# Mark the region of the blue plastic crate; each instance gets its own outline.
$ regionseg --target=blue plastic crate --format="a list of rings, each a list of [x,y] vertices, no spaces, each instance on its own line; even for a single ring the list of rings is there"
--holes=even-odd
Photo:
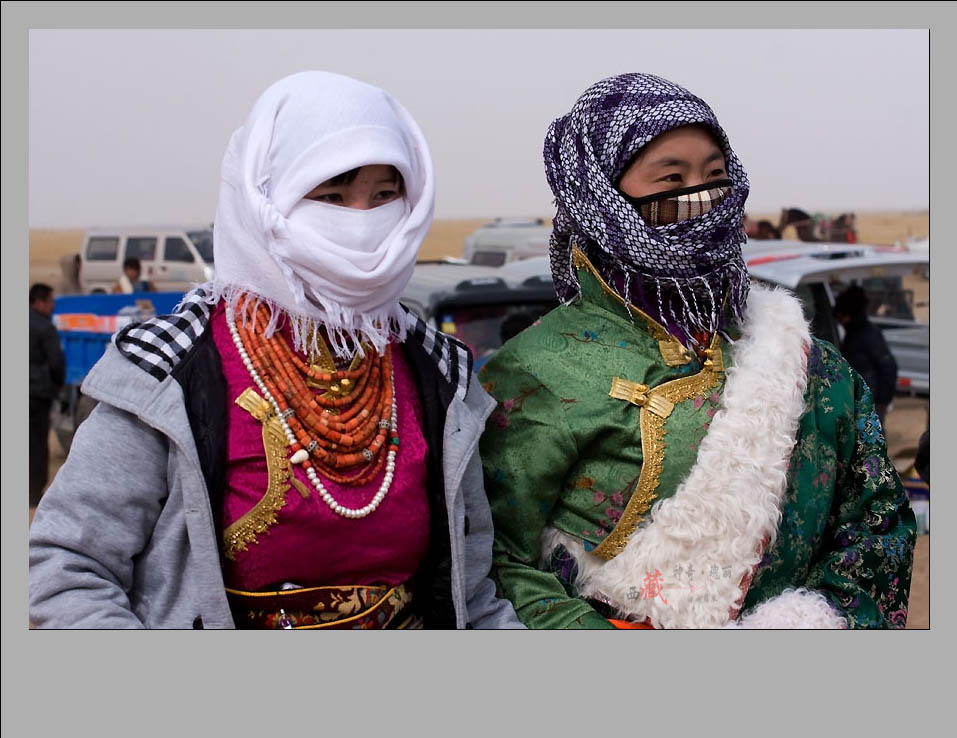
[[[160,293],[106,294],[65,296],[57,297],[54,316],[112,316],[116,316],[125,308],[144,305],[147,300],[150,308],[158,315],[169,314],[184,296],[182,292]],[[60,328],[59,336],[66,360],[66,384],[80,384],[93,365],[103,356],[112,336],[111,331],[77,330]],[[82,320],[78,328],[85,328],[91,321]]]
[[[66,384],[80,384],[93,365],[103,356],[112,336],[107,333],[76,331],[62,331],[59,335],[66,359]]]
[[[180,292],[155,292],[151,293],[113,294],[79,295],[57,296],[54,315],[64,313],[88,313],[100,315],[117,315],[122,308],[136,305],[140,301],[149,301],[153,306],[157,315],[169,314],[178,303],[183,299],[184,293]]]

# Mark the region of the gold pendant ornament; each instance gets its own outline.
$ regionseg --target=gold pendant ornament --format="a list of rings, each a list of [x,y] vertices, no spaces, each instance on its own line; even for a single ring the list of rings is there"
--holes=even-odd
[[[336,364],[331,351],[319,331],[312,329],[306,344],[310,347],[308,357],[310,370],[323,373],[334,374],[341,370]],[[354,390],[354,385],[350,379],[344,378],[335,381],[323,382],[307,376],[305,383],[309,388],[326,390],[326,394],[332,397],[340,397],[347,396]],[[360,356],[356,354],[348,367],[348,371],[355,371],[361,362]],[[318,347],[318,351],[312,348],[314,346]]]

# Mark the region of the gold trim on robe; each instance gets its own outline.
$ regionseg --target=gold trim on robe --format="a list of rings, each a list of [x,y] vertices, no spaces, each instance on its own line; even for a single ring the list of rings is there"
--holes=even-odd
[[[651,388],[614,377],[609,396],[628,401],[639,406],[639,429],[643,458],[639,479],[618,523],[608,535],[591,553],[605,560],[613,558],[624,549],[630,536],[638,526],[655,499],[663,467],[666,444],[665,422],[675,405],[712,390],[720,384],[720,373],[724,370],[723,355],[716,332],[705,354],[702,370],[697,374],[672,380]],[[686,365],[693,359],[692,353],[662,325],[640,309],[622,299],[605,281],[578,246],[572,246],[572,260],[574,268],[587,270],[596,280],[605,292],[628,310],[630,314],[642,319],[658,346],[665,364],[672,367]]]
[[[699,374],[672,380],[651,388],[614,377],[609,396],[628,401],[639,406],[639,430],[643,457],[641,471],[634,490],[617,524],[608,535],[591,553],[605,560],[613,558],[624,549],[629,538],[639,524],[655,499],[663,467],[666,444],[664,438],[666,434],[665,423],[674,405],[709,392],[718,386],[723,368],[723,358],[717,333],[705,353],[707,357]]]

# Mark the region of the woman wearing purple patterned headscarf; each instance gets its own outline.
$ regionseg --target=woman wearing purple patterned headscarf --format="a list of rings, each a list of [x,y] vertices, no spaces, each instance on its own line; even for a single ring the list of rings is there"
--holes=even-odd
[[[553,276],[560,298],[567,303],[581,292],[572,261],[572,246],[577,245],[621,297],[636,304],[667,324],[682,339],[693,339],[694,332],[718,330],[723,323],[721,300],[728,294],[734,315],[740,319],[747,295],[747,271],[742,257],[744,204],[749,190],[747,176],[709,105],[675,83],[650,75],[630,74],[602,80],[583,94],[569,114],[553,122],[546,137],[544,156],[548,181],[557,203],[551,246]],[[692,125],[723,158],[720,175],[691,187],[678,187],[664,176],[678,172],[685,179],[692,174],[671,159],[664,162],[660,195],[712,206],[693,218],[673,218],[667,223],[649,220],[650,208],[662,201],[646,198],[644,210],[618,186],[643,149],[659,135]]]
[[[600,81],[585,91],[568,114],[551,123],[545,142],[545,167],[557,207],[551,244],[552,274],[562,305],[505,344],[482,368],[482,384],[499,401],[482,438],[481,450],[495,527],[493,577],[526,626],[540,628],[693,628],[706,627],[801,628],[904,627],[913,551],[915,523],[886,445],[870,392],[831,345],[811,337],[800,303],[792,294],[749,284],[741,251],[748,179],[711,107],[682,87],[652,75],[626,74]]]

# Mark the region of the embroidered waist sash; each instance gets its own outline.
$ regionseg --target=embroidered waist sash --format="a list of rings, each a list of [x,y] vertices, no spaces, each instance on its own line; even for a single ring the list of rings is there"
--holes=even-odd
[[[237,629],[407,629],[417,627],[418,619],[410,613],[412,590],[406,583],[394,587],[382,586],[328,586],[261,592],[248,592],[225,588]]]

